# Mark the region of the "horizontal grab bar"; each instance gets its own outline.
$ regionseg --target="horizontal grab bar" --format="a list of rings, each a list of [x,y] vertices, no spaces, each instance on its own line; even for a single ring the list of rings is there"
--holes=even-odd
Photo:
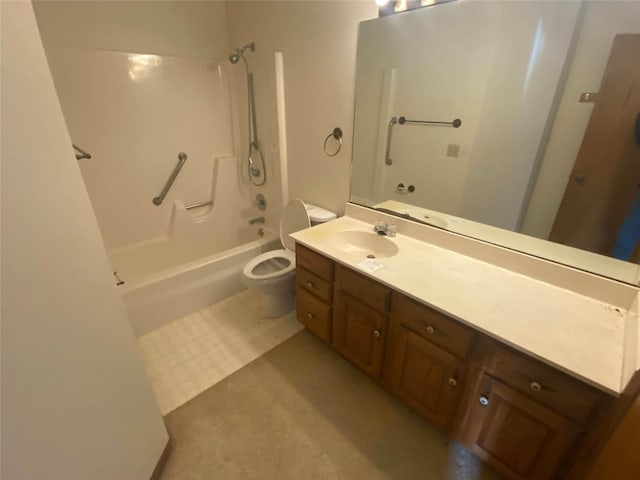
[[[185,207],[186,210],[194,209],[200,207],[206,206],[213,205],[213,201],[208,201],[210,202],[207,202],[195,204],[190,205]]]
[[[161,205],[163,201],[183,166],[187,158],[187,154],[181,151],[178,155],[178,162],[175,167],[171,174],[167,180],[161,192],[157,197],[153,198],[152,203],[157,206]]]
[[[400,125],[407,124],[411,124],[434,125],[448,125],[457,128],[461,126],[462,122],[461,120],[457,118],[452,121],[448,122],[444,121],[435,121],[413,120],[407,119],[403,116],[398,117],[398,122]]]

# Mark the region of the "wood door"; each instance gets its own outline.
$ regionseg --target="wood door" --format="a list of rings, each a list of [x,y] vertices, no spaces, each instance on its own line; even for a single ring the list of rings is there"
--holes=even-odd
[[[640,182],[640,147],[635,143],[634,130],[635,119],[640,109],[640,34],[622,34],[615,37],[608,62],[588,125],[549,238],[552,241],[595,252],[610,255],[618,229],[623,220],[636,193]]]
[[[333,345],[338,351],[359,368],[372,377],[378,378],[381,373],[388,318],[347,294],[339,290],[335,294],[333,325]]]
[[[471,398],[467,425],[463,428],[463,441],[471,451],[512,478],[543,480],[553,478],[562,458],[566,455],[574,444],[580,431],[577,425],[536,402],[488,376],[483,374],[475,392],[475,399]]]
[[[400,327],[395,335],[391,349],[392,366],[391,375],[391,388],[393,393],[415,409],[431,422],[440,428],[448,429],[456,411],[463,388],[466,370],[466,363],[439,348],[408,329]]]

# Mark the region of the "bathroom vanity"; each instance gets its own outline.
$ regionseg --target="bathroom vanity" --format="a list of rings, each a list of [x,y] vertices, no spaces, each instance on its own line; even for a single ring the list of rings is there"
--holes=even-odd
[[[350,204],[344,218],[293,235],[297,242],[297,319],[371,378],[508,478],[585,478],[591,462],[638,390],[637,288],[615,282],[427,226],[414,224]],[[398,234],[395,238],[374,236],[372,226],[379,220],[396,223]],[[568,284],[580,285],[571,291]]]

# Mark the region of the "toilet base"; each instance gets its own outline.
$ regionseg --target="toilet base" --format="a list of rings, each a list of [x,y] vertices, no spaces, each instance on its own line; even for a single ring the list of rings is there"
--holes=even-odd
[[[262,293],[261,297],[262,305],[260,311],[260,315],[265,318],[274,318],[281,317],[295,310],[295,290],[291,288],[291,290],[274,294],[268,294]]]

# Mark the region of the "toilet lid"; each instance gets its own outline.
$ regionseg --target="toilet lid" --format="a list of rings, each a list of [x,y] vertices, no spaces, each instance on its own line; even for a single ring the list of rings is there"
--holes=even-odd
[[[310,227],[310,222],[305,205],[302,201],[298,199],[292,200],[284,207],[280,224],[280,236],[282,244],[285,248],[293,252],[295,248],[295,242],[289,235],[293,233]]]

